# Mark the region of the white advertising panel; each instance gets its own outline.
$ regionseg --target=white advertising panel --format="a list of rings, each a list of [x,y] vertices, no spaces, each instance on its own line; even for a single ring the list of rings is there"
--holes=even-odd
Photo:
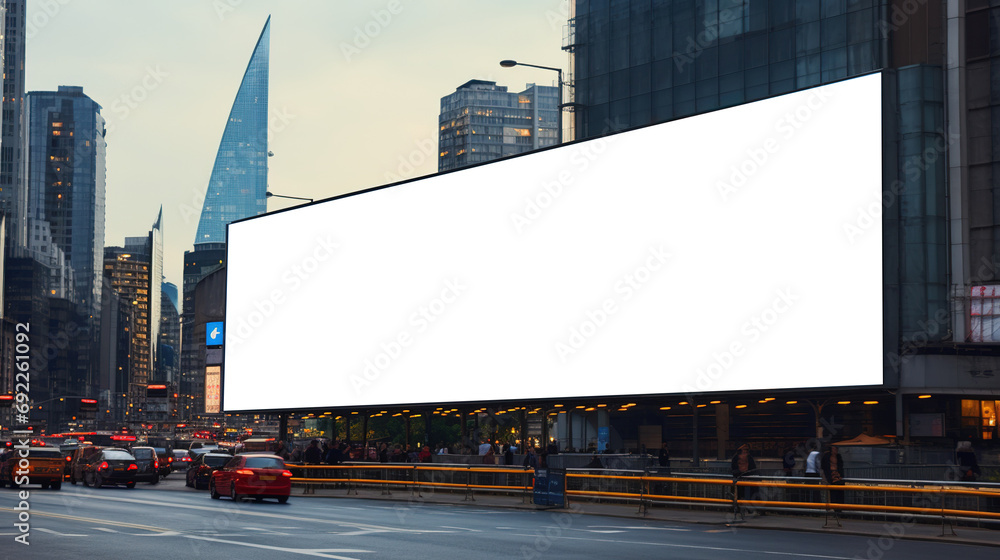
[[[229,225],[223,402],[226,411],[731,391],[882,384],[882,378],[881,75],[870,75],[719,111],[351,195]]]

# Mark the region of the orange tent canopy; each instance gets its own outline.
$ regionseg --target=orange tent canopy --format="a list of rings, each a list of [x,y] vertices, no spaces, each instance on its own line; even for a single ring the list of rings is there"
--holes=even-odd
[[[842,446],[874,446],[887,445],[891,443],[889,440],[881,437],[871,436],[864,434],[860,434],[854,438],[839,442],[833,443],[833,445]]]

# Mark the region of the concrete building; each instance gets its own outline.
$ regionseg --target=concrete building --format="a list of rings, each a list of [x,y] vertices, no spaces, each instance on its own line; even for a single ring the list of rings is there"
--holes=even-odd
[[[558,144],[558,118],[559,88],[529,84],[520,93],[508,92],[507,86],[499,86],[493,81],[471,80],[456,88],[455,92],[442,98],[439,119],[439,148],[438,171],[446,171]]]

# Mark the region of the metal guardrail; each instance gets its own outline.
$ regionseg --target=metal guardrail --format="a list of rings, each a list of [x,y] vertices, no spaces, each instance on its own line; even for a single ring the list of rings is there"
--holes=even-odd
[[[648,470],[566,469],[566,499],[608,500],[637,503],[643,515],[655,504],[721,508],[730,511],[734,522],[744,520],[747,513],[770,510],[821,512],[838,524],[840,513],[941,518],[942,529],[957,519],[975,520],[980,523],[1000,522],[1000,484],[938,481],[903,481],[892,479],[845,479],[844,484],[826,485],[817,478],[750,476],[736,480],[710,473],[681,473],[661,474]],[[531,500],[534,471],[520,467],[461,464],[390,464],[356,463],[336,465],[287,465],[294,473],[292,484],[304,486],[307,494],[319,486],[341,487],[354,494],[362,487],[381,489],[384,495],[400,489],[419,496],[424,488],[465,492],[465,500],[475,501],[475,492],[520,494],[525,504]]]

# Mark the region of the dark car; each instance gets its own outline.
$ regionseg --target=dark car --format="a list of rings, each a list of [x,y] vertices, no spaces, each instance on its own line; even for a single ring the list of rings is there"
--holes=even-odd
[[[267,497],[276,498],[279,503],[286,503],[290,495],[292,473],[286,469],[284,461],[279,456],[258,454],[239,454],[229,459],[225,466],[213,472],[209,485],[211,499],[219,499],[224,492],[236,502],[245,496],[252,496],[258,501]]]
[[[124,484],[129,488],[135,488],[138,467],[135,457],[123,449],[113,449],[107,448],[92,456],[84,465],[82,471],[82,479],[85,486],[91,486],[100,487],[106,485],[113,485]]]
[[[87,462],[95,455],[101,452],[105,447],[90,445],[81,445],[73,453],[71,457],[69,471],[69,482],[74,485],[83,481],[83,469]]]
[[[135,480],[139,482],[148,482],[156,485],[159,481],[159,458],[153,447],[132,447],[130,451],[136,461],[138,472],[135,476]]]
[[[172,466],[174,459],[173,451],[170,449],[162,447],[153,447],[159,459],[159,475],[161,479],[164,478],[173,471]]]
[[[172,451],[174,459],[171,465],[171,470],[186,470],[190,465],[192,461],[192,458],[188,450],[176,449]]]
[[[223,466],[234,457],[228,454],[211,452],[197,455],[192,461],[186,473],[186,486],[198,489],[204,489],[208,488],[212,473],[219,468]]]

